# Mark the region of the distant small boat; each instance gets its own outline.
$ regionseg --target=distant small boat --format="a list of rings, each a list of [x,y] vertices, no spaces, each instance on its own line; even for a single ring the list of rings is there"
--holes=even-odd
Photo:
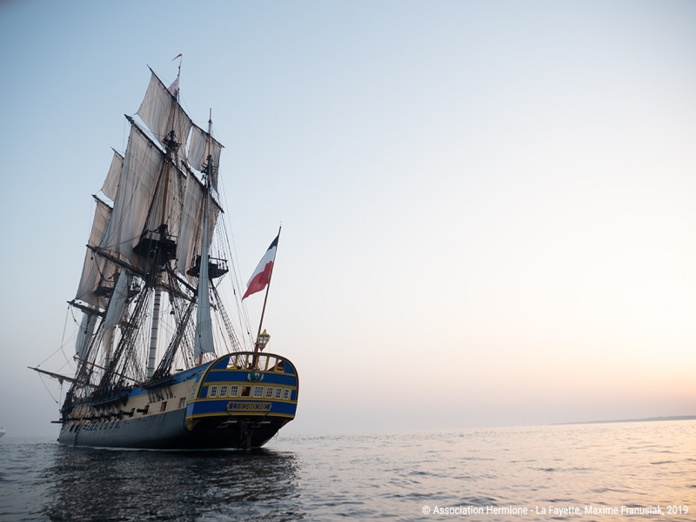
[[[4,428],[0,427],[0,438],[4,436],[6,434],[6,430]]]

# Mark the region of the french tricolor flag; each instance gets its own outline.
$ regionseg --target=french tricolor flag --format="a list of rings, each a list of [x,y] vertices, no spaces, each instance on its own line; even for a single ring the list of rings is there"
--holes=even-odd
[[[270,281],[278,243],[279,234],[272,242],[268,249],[256,268],[248,283],[248,287],[242,299],[242,300],[249,296],[262,290],[267,286]]]

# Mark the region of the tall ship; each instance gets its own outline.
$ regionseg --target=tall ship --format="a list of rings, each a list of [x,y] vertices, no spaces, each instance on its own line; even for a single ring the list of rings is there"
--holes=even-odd
[[[218,189],[219,163],[223,145],[213,137],[211,117],[206,129],[195,124],[179,104],[179,77],[168,87],[152,70],[145,98],[134,116],[125,116],[131,129],[124,154],[115,152],[99,195],[93,196],[96,208],[76,296],[68,303],[78,326],[71,375],[39,368],[31,368],[69,385],[60,413],[59,443],[76,446],[169,449],[240,449],[261,447],[295,416],[299,390],[298,373],[294,364],[284,356],[265,351],[270,336],[261,328],[280,231],[262,259],[242,296],[226,234]],[[242,299],[263,290],[267,291],[255,339]],[[223,281],[233,282],[227,299],[234,300],[236,316],[226,310]]]

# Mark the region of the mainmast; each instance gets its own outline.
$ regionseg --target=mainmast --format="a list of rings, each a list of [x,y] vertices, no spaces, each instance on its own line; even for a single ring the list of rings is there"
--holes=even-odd
[[[168,207],[170,178],[172,167],[175,163],[180,145],[176,138],[185,139],[176,135],[176,117],[178,112],[180,65],[176,80],[169,91],[172,95],[171,103],[169,132],[163,142],[166,147],[166,157],[160,177],[160,181],[163,185],[161,196],[161,213],[157,230],[159,237],[153,238],[147,238],[148,230],[144,230],[141,242],[147,241],[147,246],[142,248],[149,250],[149,255],[153,257],[152,274],[152,284],[154,288],[150,342],[146,372],[146,376],[149,380],[155,371],[157,360],[157,349],[158,345],[162,286],[162,273],[166,264],[174,257],[176,249],[176,242],[168,233],[167,213]],[[155,205],[157,198],[153,198],[151,212]]]

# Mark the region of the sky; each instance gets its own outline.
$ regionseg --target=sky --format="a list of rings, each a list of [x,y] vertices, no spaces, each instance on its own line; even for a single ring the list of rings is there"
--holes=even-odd
[[[220,173],[242,278],[245,282],[282,223],[283,228],[264,325],[272,336],[268,350],[288,356],[301,372],[298,417],[283,431],[311,433],[465,428],[696,414],[696,3],[688,1],[361,1],[126,1],[118,2],[7,0],[0,2],[0,151],[3,187],[0,192],[1,282],[4,296],[0,303],[0,425],[15,435],[56,435],[58,388],[28,370],[61,349],[64,331],[75,328],[66,303],[75,296],[93,211],[92,195],[99,190],[115,149],[125,150],[128,128],[123,115],[136,113],[149,82],[148,64],[167,82],[177,77],[176,55],[182,53],[181,100],[189,115],[204,128],[211,108],[216,136],[224,145]],[[249,299],[249,314],[258,319],[261,298]]]

